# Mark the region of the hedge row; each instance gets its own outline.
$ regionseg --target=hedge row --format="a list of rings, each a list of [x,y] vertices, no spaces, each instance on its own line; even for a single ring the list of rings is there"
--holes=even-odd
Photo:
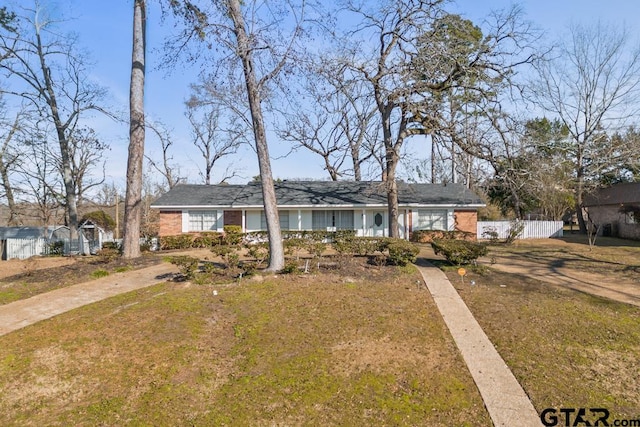
[[[417,243],[430,243],[434,240],[455,240],[476,241],[476,234],[469,232],[457,230],[453,231],[431,230],[416,230],[411,233],[410,237],[410,241]]]
[[[320,257],[330,242],[338,254],[347,255],[359,255],[364,256],[388,252],[389,260],[392,264],[400,265],[415,262],[419,249],[416,245],[403,239],[363,237],[356,237],[354,229],[334,232],[318,231],[288,231],[283,233],[285,251],[290,255],[297,255],[299,251],[304,250],[315,256]],[[173,236],[165,236],[160,239],[160,246],[162,250],[200,248],[211,248],[216,254],[221,251],[226,253],[222,246],[238,246],[242,244],[249,249],[256,248],[268,240],[266,232],[239,233],[237,229],[226,229],[224,233],[211,232],[196,234],[184,234]]]

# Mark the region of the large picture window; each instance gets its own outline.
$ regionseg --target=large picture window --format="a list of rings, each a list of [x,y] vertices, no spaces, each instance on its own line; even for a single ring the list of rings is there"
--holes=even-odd
[[[447,210],[418,210],[418,216],[417,223],[413,225],[415,230],[447,230]]]
[[[199,211],[189,211],[189,231],[214,231],[218,229],[217,222],[217,211],[213,210],[203,210]]]
[[[334,228],[337,230],[354,230],[354,210],[314,210],[312,213],[312,230],[326,230],[329,228]]]

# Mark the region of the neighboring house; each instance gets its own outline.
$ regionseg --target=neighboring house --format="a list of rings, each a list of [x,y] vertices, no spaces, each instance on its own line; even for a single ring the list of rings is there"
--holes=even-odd
[[[312,181],[284,181],[275,183],[281,229],[286,230],[356,230],[357,236],[388,236],[387,194],[382,182]],[[260,182],[253,182],[246,185],[178,185],[155,201],[151,207],[160,210],[159,231],[160,236],[174,235],[182,233],[209,231],[222,231],[225,225],[239,225],[244,232],[266,230],[266,221],[263,209],[262,189]],[[400,235],[407,239],[414,230],[460,230],[475,234],[477,226],[477,209],[485,205],[478,196],[463,186],[455,184],[413,184],[399,183],[399,218]]]
[[[592,222],[599,227],[599,234],[619,237],[631,239],[640,239],[640,183],[623,183],[600,189],[593,194],[585,198],[584,208]]]
[[[14,258],[25,259],[33,256],[46,255],[48,252],[50,244],[59,241],[64,243],[63,251],[65,254],[69,252],[69,247],[70,231],[68,227],[64,226],[36,227],[26,226],[20,227],[0,227],[0,259],[5,260]]]

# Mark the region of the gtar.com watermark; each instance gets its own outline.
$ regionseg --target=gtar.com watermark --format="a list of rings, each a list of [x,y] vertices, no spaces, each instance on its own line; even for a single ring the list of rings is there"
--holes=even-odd
[[[599,427],[597,426],[607,427],[611,426],[616,427],[640,427],[640,417],[636,419],[611,419],[609,410],[602,408],[546,408],[540,414],[540,419],[543,425],[549,427],[557,426],[568,427]]]

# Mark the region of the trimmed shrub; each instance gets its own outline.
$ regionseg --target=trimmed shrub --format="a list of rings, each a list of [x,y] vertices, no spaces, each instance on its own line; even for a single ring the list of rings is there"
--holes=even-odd
[[[487,249],[486,245],[479,243],[460,240],[450,240],[442,239],[440,240],[434,240],[431,244],[436,255],[441,254],[445,257],[447,261],[454,265],[468,264],[476,261],[478,258],[487,254]]]
[[[416,230],[411,233],[410,241],[417,243],[430,243],[434,240],[446,240],[450,239],[472,241],[476,241],[476,234],[458,230],[451,231],[435,230]]]
[[[403,266],[416,261],[418,254],[420,250],[419,247],[412,243],[403,239],[389,239],[387,246],[389,254],[389,261],[393,264]]]
[[[191,247],[194,248],[209,248],[218,245],[222,243],[223,236],[221,233],[213,232],[204,232],[199,235],[192,240]]]
[[[188,249],[191,248],[194,236],[190,234],[179,234],[181,235],[166,236],[160,237],[160,248],[163,250]]]
[[[177,265],[181,273],[185,279],[189,280],[193,278],[198,269],[199,261],[197,258],[192,257],[184,255],[185,256],[174,256],[167,259],[172,264]]]
[[[223,244],[232,245],[237,245],[241,243],[243,239],[242,227],[237,225],[226,225],[223,227],[224,233],[223,240]]]
[[[221,257],[225,264],[227,268],[232,269],[236,268],[239,263],[239,256],[238,251],[240,248],[235,245],[218,245],[211,248],[211,252],[215,255]]]
[[[248,255],[254,259],[256,266],[260,266],[269,256],[269,250],[268,243],[257,243],[253,244],[249,244],[245,245]]]

